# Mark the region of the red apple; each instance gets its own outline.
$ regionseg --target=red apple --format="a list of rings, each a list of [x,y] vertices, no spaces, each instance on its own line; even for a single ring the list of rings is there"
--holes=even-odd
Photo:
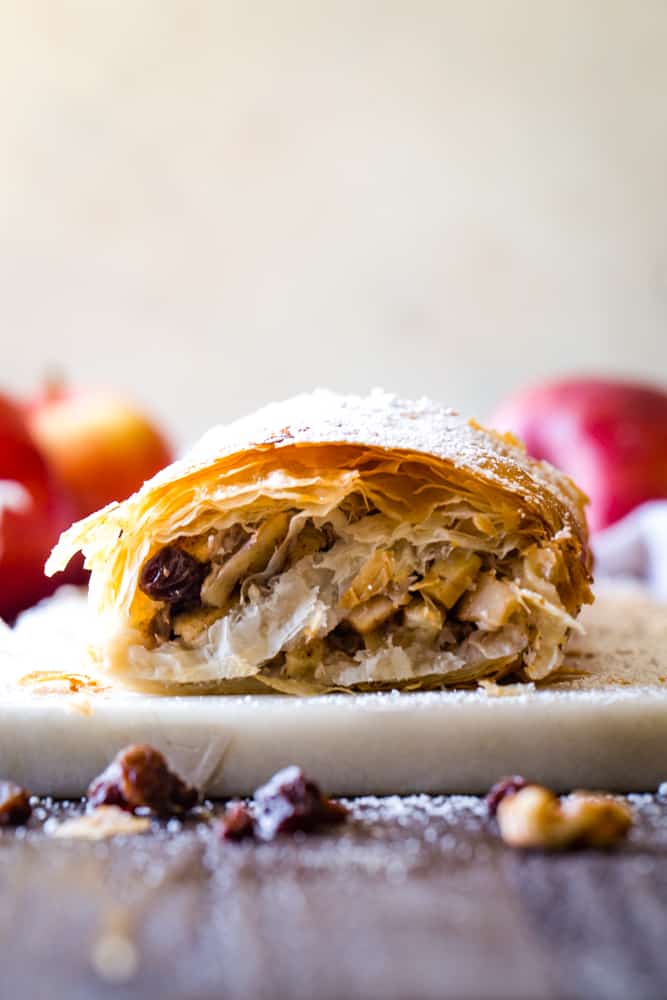
[[[136,406],[119,393],[101,389],[72,389],[56,386],[49,388],[28,405],[28,416],[31,431],[53,468],[74,498],[77,505],[77,516],[82,517],[114,500],[122,500],[137,490],[144,482],[172,460],[171,448],[158,429]]]
[[[569,378],[536,386],[516,393],[499,406],[491,420],[492,425],[502,431],[511,431],[524,441],[530,454],[540,459],[544,459],[566,472],[589,497],[588,520],[592,532],[603,529],[645,501],[667,497],[667,392],[656,387],[638,382],[591,378]]]
[[[57,482],[31,436],[21,410],[6,397],[0,396],[0,617],[11,620],[21,611],[53,591],[65,578],[62,573],[50,580],[43,573],[44,563],[60,534],[73,521],[75,509],[64,488]]]

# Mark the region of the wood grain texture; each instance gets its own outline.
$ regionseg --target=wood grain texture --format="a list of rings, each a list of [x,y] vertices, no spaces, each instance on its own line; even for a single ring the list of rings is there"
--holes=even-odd
[[[667,802],[652,796],[632,796],[638,820],[627,843],[614,852],[577,852],[556,857],[512,852],[500,843],[479,798],[420,797],[355,800],[352,823],[331,833],[261,845],[220,843],[212,822],[203,819],[182,825],[158,823],[144,836],[95,844],[52,840],[47,833],[57,820],[81,807],[38,808],[29,830],[0,834],[0,935],[3,973],[0,995],[73,1000],[104,998],[191,1000],[252,997],[303,998],[478,998],[539,1000],[664,997],[667,987]]]

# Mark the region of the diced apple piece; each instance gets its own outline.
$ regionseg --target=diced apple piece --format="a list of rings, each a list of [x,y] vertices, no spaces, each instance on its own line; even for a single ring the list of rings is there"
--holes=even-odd
[[[285,539],[289,526],[290,516],[286,511],[265,520],[243,546],[226,560],[222,567],[214,567],[204,582],[201,593],[202,600],[205,604],[222,608],[236,585],[241,579],[265,569],[276,548]]]
[[[187,643],[193,642],[221,616],[221,610],[217,608],[210,608],[198,607],[175,616],[172,623],[173,633]]]
[[[455,550],[447,560],[441,559],[435,561],[422,581],[418,584],[417,588],[438,603],[448,609],[452,607],[470,586],[479,571],[482,563],[478,555],[465,550]]]
[[[440,633],[444,624],[444,616],[442,611],[432,603],[425,601],[420,598],[415,598],[404,608],[404,623],[407,628],[434,637]]]
[[[358,605],[348,612],[347,619],[356,631],[363,635],[372,631],[389,618],[396,609],[395,604],[387,597],[383,595],[377,595],[364,603]]]
[[[481,628],[487,630],[497,629],[505,625],[519,606],[519,601],[512,587],[507,583],[503,582],[488,574],[483,574],[479,579],[475,590],[468,593],[463,599],[460,606],[457,610],[457,616],[460,620],[474,622]]]
[[[530,650],[525,654],[524,659],[525,672],[531,680],[539,680],[549,675],[557,664],[560,657],[560,652],[567,638],[568,630],[567,624],[550,615],[538,614],[538,634],[535,642]]]
[[[340,604],[343,608],[350,609],[369,600],[386,589],[395,576],[395,561],[392,553],[385,550],[379,550],[365,563],[341,597]]]

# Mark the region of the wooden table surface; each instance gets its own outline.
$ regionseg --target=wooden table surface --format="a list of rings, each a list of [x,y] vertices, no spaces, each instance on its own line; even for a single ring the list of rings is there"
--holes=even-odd
[[[352,802],[353,822],[329,833],[259,845],[221,843],[210,820],[154,824],[149,834],[95,843],[54,839],[49,835],[59,819],[81,807],[39,804],[28,829],[0,833],[0,939],[2,959],[1,997],[89,1000],[100,997],[211,1000],[242,998],[457,998],[587,998],[661,998],[667,995],[667,797],[630,796],[638,820],[626,844],[612,852],[583,851],[550,856],[512,851],[500,843],[479,799],[468,797],[365,798]]]

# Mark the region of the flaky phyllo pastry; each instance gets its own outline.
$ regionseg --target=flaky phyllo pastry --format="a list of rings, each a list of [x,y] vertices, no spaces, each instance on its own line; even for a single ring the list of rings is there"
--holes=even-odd
[[[590,601],[590,560],[581,493],[568,478],[546,464],[533,461],[513,438],[496,435],[430,402],[409,403],[378,391],[363,399],[320,391],[271,406],[229,426],[212,429],[185,458],[164,470],[125,502],[112,504],[66,531],[49,560],[48,571],[58,571],[81,548],[91,571],[90,598],[95,614],[94,655],[109,676],[130,687],[151,690],[277,691],[303,695],[339,689],[424,688],[458,685],[510,675],[542,680],[560,667],[565,642],[582,604]]]

